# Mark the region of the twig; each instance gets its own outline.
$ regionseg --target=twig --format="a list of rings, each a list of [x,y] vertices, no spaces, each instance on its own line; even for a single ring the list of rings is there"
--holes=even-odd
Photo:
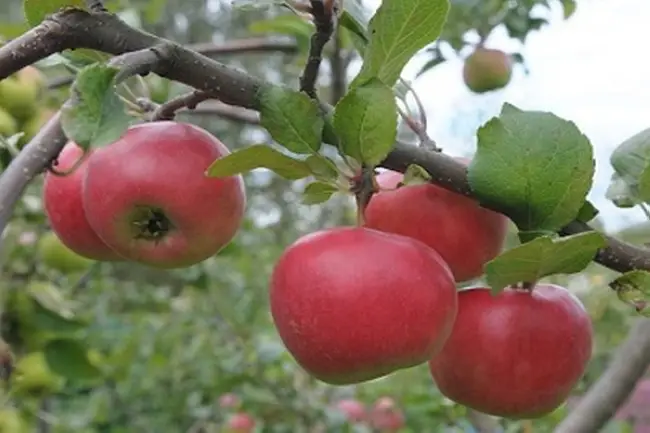
[[[590,433],[600,431],[621,405],[623,405],[630,394],[634,389],[638,380],[642,377],[650,364],[650,319],[638,319],[634,324],[627,338],[617,350],[608,368],[600,378],[585,395],[577,406],[555,429],[555,433]]]
[[[300,90],[307,94],[312,98],[316,100],[317,96],[315,88],[322,59],[322,55],[324,47],[331,37],[335,27],[334,22],[335,16],[331,7],[328,8],[323,0],[311,0],[311,13],[313,17],[316,30],[312,36],[310,46],[307,63],[306,63],[303,74],[300,78]]]
[[[430,137],[426,131],[425,126],[421,123],[415,120],[407,113],[398,106],[398,111],[403,120],[406,122],[409,127],[417,136],[420,141],[420,145],[425,148],[432,151],[440,152],[441,150],[437,145],[434,140]]]
[[[183,108],[191,110],[195,109],[199,103],[211,98],[210,94],[196,90],[174,98],[157,107],[153,112],[151,116],[151,120],[171,120],[174,118],[177,111]]]
[[[347,83],[346,76],[347,68],[344,62],[342,51],[342,38],[340,30],[336,30],[333,36],[334,42],[334,49],[330,57],[330,65],[332,70],[331,77],[332,75],[331,93],[332,91],[331,100],[331,104],[334,105],[344,96],[347,88]]]

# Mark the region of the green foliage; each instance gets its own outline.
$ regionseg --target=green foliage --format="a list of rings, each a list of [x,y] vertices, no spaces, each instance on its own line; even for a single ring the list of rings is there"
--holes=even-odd
[[[342,153],[370,166],[374,166],[380,163],[394,146],[397,128],[397,107],[392,90],[378,79],[374,78],[361,85],[351,89],[337,104],[333,117],[333,126],[339,138],[339,148]]]
[[[303,198],[303,203],[311,205],[316,204],[320,204],[330,199],[333,194],[339,190],[336,187],[328,183],[320,182],[316,181],[309,184],[305,187]]]
[[[261,106],[260,113],[260,123],[270,134],[275,141],[294,153],[305,154],[316,152],[321,148],[321,140],[324,121],[317,103],[303,93],[276,86],[267,86],[260,90],[261,94],[259,98]]]
[[[610,200],[619,207],[631,207],[644,202],[650,202],[650,128],[641,131],[625,140],[615,148],[610,157],[610,163],[614,171],[606,196]]]
[[[251,146],[237,151],[213,162],[207,170],[207,175],[213,177],[225,177],[246,172],[258,168],[267,168],[287,179],[296,180],[309,176],[311,172],[310,168],[306,162],[292,158],[264,144]]]
[[[562,119],[550,113],[531,111],[524,111],[505,103],[499,117],[492,119],[479,129],[477,151],[468,170],[470,186],[482,204],[495,206],[512,219],[520,229],[525,231],[542,230],[556,231],[575,219],[585,202],[586,196],[592,185],[595,168],[591,144],[573,123]]]
[[[611,288],[615,290],[618,297],[621,301],[634,307],[642,316],[650,317],[650,308],[648,308],[650,297],[650,273],[642,270],[634,270],[626,273],[616,278],[609,284]]]
[[[533,283],[547,276],[558,274],[567,274],[580,272],[586,268],[595,256],[597,250],[606,246],[606,242],[602,235],[596,232],[588,232],[561,238],[553,238],[549,236],[538,237],[531,241],[508,250],[486,264],[485,269],[487,280],[494,294],[509,286],[519,283]]]
[[[86,4],[84,0],[23,0],[24,11],[27,22],[33,27],[41,23],[45,17],[63,9],[71,7],[74,8],[85,9]]]
[[[90,361],[87,350],[82,342],[78,340],[60,338],[48,342],[44,349],[44,356],[51,370],[55,373],[72,381],[80,381],[95,380],[101,377],[101,371]]]
[[[104,146],[117,140],[133,122],[133,118],[128,115],[123,102],[115,92],[115,78],[119,72],[118,68],[96,64],[83,68],[78,74],[71,90],[71,96],[61,109],[61,125],[67,137],[85,149]]]
[[[357,85],[375,77],[388,86],[393,86],[397,81],[405,65],[415,53],[437,39],[446,20],[449,9],[449,0],[384,0],[369,24],[368,34],[370,34],[368,46],[364,54],[364,62],[361,70],[351,86]]]

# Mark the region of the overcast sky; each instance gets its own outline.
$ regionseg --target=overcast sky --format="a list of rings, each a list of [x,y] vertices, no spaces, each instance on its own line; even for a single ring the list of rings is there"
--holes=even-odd
[[[589,197],[599,209],[608,229],[618,229],[635,222],[643,221],[644,217],[640,210],[618,210],[603,197],[612,172],[609,162],[609,154],[622,140],[650,126],[650,82],[644,50],[650,37],[650,0],[578,0],[577,12],[567,21],[563,21],[559,6],[553,13],[550,25],[529,35],[526,45],[521,47],[506,36],[504,32],[496,32],[488,41],[488,46],[508,51],[521,50],[526,57],[529,74],[525,74],[521,66],[515,73],[513,80],[507,89],[482,96],[473,95],[463,86],[461,74],[462,60],[455,59],[442,64],[415,81],[414,86],[426,106],[430,125],[429,132],[451,155],[475,150],[475,129],[500,111],[502,103],[508,101],[521,108],[555,112],[558,116],[574,121],[594,145],[596,160],[596,178],[594,187]],[[405,69],[405,78],[411,78],[423,62],[415,60]],[[381,0],[366,0],[369,5],[377,7]]]

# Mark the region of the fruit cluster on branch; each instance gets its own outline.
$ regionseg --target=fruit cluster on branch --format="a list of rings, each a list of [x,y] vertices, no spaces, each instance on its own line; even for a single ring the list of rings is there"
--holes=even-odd
[[[4,79],[19,70],[43,58],[66,49],[83,48],[93,49],[116,55],[162,45],[170,47],[170,56],[152,65],[151,71],[162,76],[188,85],[205,92],[227,104],[256,110],[260,109],[259,90],[266,84],[246,73],[229,67],[191,50],[130,27],[114,15],[107,13],[91,13],[80,10],[72,9],[55,14],[38,26],[0,48],[0,79]],[[418,164],[430,172],[432,182],[452,191],[471,196],[464,166],[443,154],[398,143],[381,165],[397,171],[403,171],[411,164]],[[12,208],[26,184],[56,156],[63,146],[62,141],[50,140],[42,142],[36,139],[34,145],[27,147],[24,157],[16,158],[0,179],[0,229],[6,225]],[[608,246],[597,253],[596,261],[615,270],[622,272],[634,269],[650,270],[650,252],[608,237]],[[565,227],[561,234],[573,234],[591,230],[585,223],[575,222]]]

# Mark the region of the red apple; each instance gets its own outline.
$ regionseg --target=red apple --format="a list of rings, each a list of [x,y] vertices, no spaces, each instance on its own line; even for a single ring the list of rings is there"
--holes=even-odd
[[[395,171],[384,171],[377,176],[377,182],[383,190],[373,196],[364,213],[366,226],[379,230],[408,236],[423,242],[437,251],[447,263],[457,282],[467,281],[483,275],[483,265],[497,256],[502,250],[508,230],[508,217],[482,207],[474,200],[432,184],[407,185],[396,188],[403,179],[403,174]]]
[[[371,415],[371,423],[373,427],[381,432],[396,432],[405,427],[405,419],[402,410],[397,406],[392,398],[388,397],[381,397],[374,403]]]
[[[340,385],[358,383],[383,376],[396,370],[422,364],[439,351],[449,335],[457,310],[457,295],[452,275],[445,263],[435,251],[418,241],[405,237],[360,227],[338,227],[306,235],[287,248],[275,267],[270,284],[271,313],[278,332],[289,352],[304,369],[314,377],[329,384]]]
[[[230,154],[223,143],[206,131],[194,125],[168,121],[141,124],[131,127],[115,142],[96,151],[88,161],[83,193],[84,205],[89,223],[104,242],[127,259],[154,267],[171,269],[191,266],[216,254],[233,239],[243,219],[246,200],[242,176],[219,178],[206,177],[205,171],[214,160]]]
[[[255,427],[255,420],[248,414],[243,412],[239,412],[234,414],[230,416],[227,422],[226,433],[252,433]]]
[[[494,297],[486,287],[459,291],[459,312],[451,336],[440,353],[430,361],[430,371],[441,393],[455,402],[491,415],[512,418],[536,418],[552,412],[564,402],[585,371],[592,352],[592,327],[589,315],[578,299],[563,287],[549,284],[538,284],[532,292],[509,287]]]
[[[120,256],[103,242],[91,227],[85,215],[82,200],[82,186],[87,167],[88,160],[92,153],[85,154],[81,148],[70,141],[60,153],[57,159],[58,163],[54,168],[61,173],[72,169],[81,158],[85,158],[72,172],[64,176],[56,175],[48,172],[45,176],[43,190],[43,201],[46,215],[52,230],[65,246],[79,255],[92,260],[113,261],[123,260]]]
[[[226,393],[221,395],[219,399],[219,405],[221,408],[230,409],[239,407],[241,403],[240,398],[236,395],[232,393]]]
[[[336,402],[336,407],[339,411],[343,413],[348,421],[352,423],[357,423],[362,422],[366,420],[366,410],[365,405],[357,400],[353,399],[344,399]]]

